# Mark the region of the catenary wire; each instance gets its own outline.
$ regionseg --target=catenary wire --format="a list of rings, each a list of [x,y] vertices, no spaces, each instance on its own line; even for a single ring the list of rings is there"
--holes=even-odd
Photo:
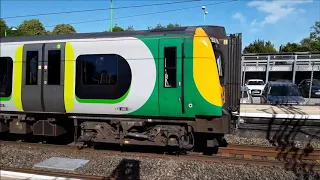
[[[41,16],[66,14],[76,13],[91,12],[98,11],[109,10],[112,8],[100,8],[98,9],[92,9],[80,10],[70,11],[56,12],[46,13],[36,14],[24,15],[12,16],[1,18],[4,19],[9,19],[25,17],[36,16]],[[187,1],[180,1],[165,3],[150,4],[140,5],[130,6],[116,7],[111,9],[121,9],[138,8],[143,7],[158,6],[174,4],[179,4],[183,3],[196,2],[201,0],[189,0]]]
[[[150,15],[154,14],[158,14],[170,12],[179,11],[199,7],[199,5],[190,7],[174,9],[164,11],[160,11],[148,13],[139,14],[127,16],[118,17],[112,18],[115,19],[119,19],[135,17]],[[67,24],[79,24],[95,22],[110,20],[110,18],[106,18],[102,19],[98,19],[94,20],[84,21],[69,23]],[[222,2],[207,4],[203,6],[210,6],[220,4],[228,3],[236,1],[239,1],[237,0],[230,0],[228,1],[224,1]],[[46,27],[54,27],[57,25],[49,25],[47,26],[43,26]]]

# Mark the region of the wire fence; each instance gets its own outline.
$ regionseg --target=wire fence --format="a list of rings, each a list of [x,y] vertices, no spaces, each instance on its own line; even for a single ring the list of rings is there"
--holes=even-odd
[[[320,105],[320,53],[293,53],[291,54],[246,54],[242,56],[242,69],[241,80],[242,84],[241,103],[260,104],[289,105]]]

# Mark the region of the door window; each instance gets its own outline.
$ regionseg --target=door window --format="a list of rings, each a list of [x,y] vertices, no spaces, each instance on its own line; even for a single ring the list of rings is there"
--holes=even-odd
[[[37,85],[38,83],[38,51],[27,51],[26,56],[26,85]]]
[[[47,78],[48,85],[60,85],[61,69],[61,50],[49,50],[48,53],[48,80]]]
[[[175,88],[177,85],[177,74],[176,70],[177,66],[177,62],[176,51],[177,51],[176,47],[165,47],[164,50],[164,87],[169,88]]]

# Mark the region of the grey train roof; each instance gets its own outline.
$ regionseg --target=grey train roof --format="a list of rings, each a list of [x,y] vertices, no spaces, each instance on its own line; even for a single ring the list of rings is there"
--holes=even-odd
[[[100,38],[111,37],[111,38],[115,37],[142,36],[149,36],[169,34],[188,34],[193,35],[195,32],[196,28],[201,27],[204,29],[209,36],[213,36],[217,38],[226,38],[226,32],[224,27],[220,26],[188,26],[184,27],[166,28],[161,29],[147,30],[130,31],[116,32],[106,32],[84,33],[67,34],[49,35],[26,36],[9,37],[1,38],[0,40],[2,43],[7,42],[13,42],[32,41],[36,41],[55,40],[59,39],[63,40],[68,39],[81,39]]]

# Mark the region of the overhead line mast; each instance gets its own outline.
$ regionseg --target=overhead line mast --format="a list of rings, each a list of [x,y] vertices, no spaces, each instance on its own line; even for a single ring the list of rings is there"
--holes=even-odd
[[[110,32],[113,32],[113,0],[110,0],[111,4],[110,11]]]

